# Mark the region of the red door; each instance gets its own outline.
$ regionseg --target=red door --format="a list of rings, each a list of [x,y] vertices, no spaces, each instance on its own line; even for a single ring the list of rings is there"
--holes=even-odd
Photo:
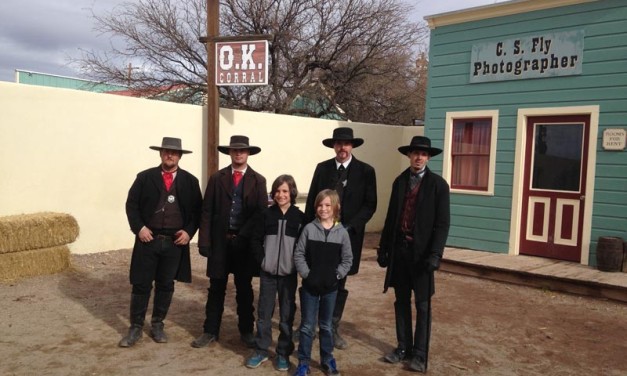
[[[563,260],[580,262],[582,250],[581,244],[586,184],[586,167],[588,155],[589,116],[574,115],[570,116],[554,116],[532,117],[527,118],[522,217],[521,221],[520,254],[531,255]]]

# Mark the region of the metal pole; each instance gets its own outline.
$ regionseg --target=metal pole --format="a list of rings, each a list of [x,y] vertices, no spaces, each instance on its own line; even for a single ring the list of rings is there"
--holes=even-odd
[[[217,148],[219,141],[219,100],[218,89],[216,84],[215,69],[216,60],[215,51],[215,40],[219,34],[219,0],[207,0],[207,31],[208,35],[206,47],[207,45],[207,169],[208,177],[218,171],[219,160],[219,156]]]

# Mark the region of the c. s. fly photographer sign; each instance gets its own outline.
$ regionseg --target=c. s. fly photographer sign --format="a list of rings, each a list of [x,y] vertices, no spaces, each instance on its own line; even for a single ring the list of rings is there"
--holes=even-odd
[[[471,54],[470,71],[470,83],[474,83],[535,78],[544,78],[558,76],[577,75],[582,73],[584,34],[583,30],[570,31],[528,36],[517,38],[473,45]]]
[[[262,40],[260,41],[217,42],[215,45],[216,53],[216,86],[241,85],[268,85],[268,41]]]

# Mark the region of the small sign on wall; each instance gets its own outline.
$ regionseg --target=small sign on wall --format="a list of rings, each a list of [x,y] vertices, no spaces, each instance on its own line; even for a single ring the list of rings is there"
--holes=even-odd
[[[607,128],[603,132],[602,146],[604,150],[613,151],[621,151],[626,148],[627,140],[627,130],[620,128]]]

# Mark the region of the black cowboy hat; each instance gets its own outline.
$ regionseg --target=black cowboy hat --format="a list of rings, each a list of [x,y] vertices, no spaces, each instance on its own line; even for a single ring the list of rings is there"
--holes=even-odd
[[[254,146],[249,146],[249,139],[247,136],[239,135],[233,135],[230,139],[230,144],[227,146],[223,145],[216,148],[223,154],[229,154],[230,149],[248,149],[251,156],[257,154],[261,151],[261,148]]]
[[[442,149],[431,147],[431,140],[424,136],[414,136],[411,141],[409,145],[405,146],[398,147],[399,152],[405,155],[407,155],[410,151],[415,150],[423,150],[428,152],[431,157],[435,156],[441,153]]]
[[[161,146],[151,146],[148,148],[155,150],[173,150],[182,152],[184,154],[192,153],[192,151],[190,151],[182,149],[182,144],[181,139],[177,138],[167,137],[163,137]]]
[[[322,141],[323,145],[330,148],[333,148],[336,141],[350,141],[355,149],[364,143],[364,140],[360,138],[353,138],[353,132],[352,128],[344,127],[340,127],[333,130],[333,138],[327,138]]]

